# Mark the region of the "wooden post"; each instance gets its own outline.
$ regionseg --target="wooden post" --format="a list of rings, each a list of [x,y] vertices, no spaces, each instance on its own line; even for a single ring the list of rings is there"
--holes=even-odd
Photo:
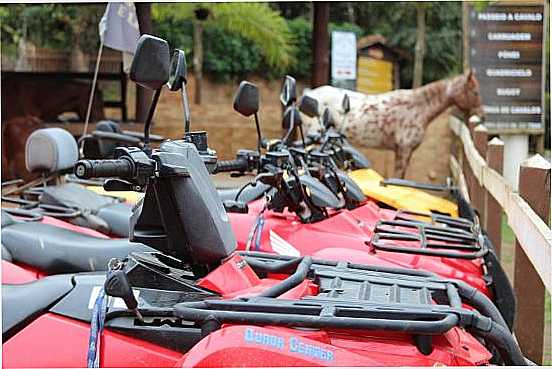
[[[502,209],[494,197],[487,192],[487,208],[485,228],[500,260],[502,241],[501,235],[502,217]],[[489,166],[500,174],[503,172],[503,160],[504,144],[497,136],[488,143],[486,159]]]
[[[515,333],[523,353],[531,360],[540,365],[543,358],[544,326],[544,305],[545,287],[534,267],[516,239],[514,254],[514,288],[517,301]],[[551,165],[541,155],[537,154],[521,163],[519,175],[519,194],[545,222],[549,223],[550,211],[550,185]]]
[[[311,87],[314,88],[328,84],[329,66],[329,36],[328,32],[329,14],[329,2],[314,2],[313,5],[314,9],[313,30],[313,36],[312,53],[313,57],[312,68]]]
[[[487,208],[487,192],[483,186],[479,184],[478,180],[474,177],[474,185],[475,195],[473,200],[476,208],[479,212],[480,217],[480,221],[482,225],[486,224]],[[479,125],[474,128],[473,137],[474,145],[479,154],[484,158],[486,158],[487,149],[488,133],[487,128],[483,125]]]
[[[470,198],[475,206],[477,207],[477,201],[476,203],[477,194],[475,194],[476,190],[476,179],[473,173],[469,163],[466,159],[463,165],[463,170],[466,180]],[[467,123],[472,141],[473,141],[474,137],[474,132],[475,128],[479,122],[475,119],[470,117]]]
[[[148,108],[153,95],[152,92],[140,86],[136,85],[135,118],[136,122],[145,122],[148,112]],[[149,34],[153,34],[153,29],[151,17],[151,3],[137,2],[135,4],[138,21],[141,35],[145,33]]]
[[[193,26],[193,68],[195,81],[194,103],[199,105],[201,104],[202,90],[202,77],[203,55],[203,21],[199,20],[195,20]]]

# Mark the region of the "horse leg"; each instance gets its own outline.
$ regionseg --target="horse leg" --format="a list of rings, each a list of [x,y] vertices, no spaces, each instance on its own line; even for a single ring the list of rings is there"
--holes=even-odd
[[[405,176],[406,172],[413,150],[412,148],[408,147],[399,147],[395,152],[395,164],[394,173],[395,177],[403,179]]]

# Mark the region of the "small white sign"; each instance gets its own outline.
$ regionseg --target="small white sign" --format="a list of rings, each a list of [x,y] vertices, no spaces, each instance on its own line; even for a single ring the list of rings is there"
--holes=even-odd
[[[332,32],[331,55],[331,74],[332,80],[356,80],[357,51],[356,44],[356,36],[354,32],[334,31]]]

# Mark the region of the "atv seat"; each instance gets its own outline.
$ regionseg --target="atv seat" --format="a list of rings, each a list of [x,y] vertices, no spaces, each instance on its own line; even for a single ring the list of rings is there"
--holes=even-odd
[[[131,205],[120,203],[117,199],[101,195],[87,189],[82,185],[74,183],[66,183],[56,186],[49,186],[37,189],[40,203],[50,205],[61,206],[66,208],[81,211],[79,216],[69,219],[72,223],[123,237],[129,237],[129,220],[131,213]],[[26,167],[31,172],[56,173],[71,170],[78,158],[78,148],[76,142],[69,132],[59,128],[48,128],[35,131],[29,137],[26,144]]]
[[[3,340],[5,341],[15,333],[17,329],[52,305],[63,296],[69,292],[73,287],[71,275],[58,275],[44,278],[30,283],[14,285],[6,284],[2,284],[2,326]]]
[[[258,199],[271,187],[265,184],[259,183],[255,186],[249,185],[243,189],[239,196],[237,200],[236,196],[240,190],[240,187],[236,188],[224,188],[216,189],[222,202],[230,200],[233,201],[235,200],[245,203],[248,203]]]
[[[2,244],[10,254],[13,261],[30,265],[48,274],[57,274],[77,272],[85,272],[107,270],[108,261],[112,258],[125,258],[129,253],[137,251],[153,251],[150,247],[137,243],[133,243],[126,239],[102,239],[46,224],[33,222],[23,222],[10,225],[1,229]]]
[[[132,211],[132,205],[119,202],[117,199],[99,194],[86,188],[80,184],[72,183],[65,183],[57,186],[49,186],[43,189],[40,202],[44,204],[61,206],[73,209],[77,209],[81,211],[81,215],[76,218],[71,220],[72,223],[86,227],[98,230],[104,233],[109,233],[121,237],[129,237],[129,221]]]

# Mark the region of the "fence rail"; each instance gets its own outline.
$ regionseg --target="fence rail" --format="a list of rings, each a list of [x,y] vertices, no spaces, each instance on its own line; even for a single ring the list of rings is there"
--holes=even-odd
[[[457,118],[451,117],[450,126],[455,135],[459,137],[463,144],[465,157],[469,163],[475,179],[494,197],[504,211],[508,219],[508,223],[520,244],[535,267],[548,291],[552,290],[551,270],[552,250],[552,231],[519,194],[513,191],[511,186],[507,183],[504,177],[488,166],[486,162],[476,149],[471,137],[469,128]],[[457,165],[454,170],[458,170],[461,165]]]
[[[471,199],[472,203],[478,211],[483,225],[486,225],[491,239],[500,254],[501,240],[501,222],[502,212],[507,215],[508,223],[516,238],[514,253],[515,270],[513,284],[517,300],[515,333],[525,354],[536,363],[542,363],[544,328],[544,298],[545,290],[552,291],[552,231],[547,223],[550,217],[550,164],[538,154],[523,162],[520,167],[519,192],[515,192],[510,185],[501,174],[503,163],[503,143],[497,137],[488,142],[488,133],[484,126],[476,126],[472,123],[465,123],[455,117],[451,117],[449,123],[451,129],[456,137],[456,149],[450,157],[450,167],[456,182],[466,197]]]

